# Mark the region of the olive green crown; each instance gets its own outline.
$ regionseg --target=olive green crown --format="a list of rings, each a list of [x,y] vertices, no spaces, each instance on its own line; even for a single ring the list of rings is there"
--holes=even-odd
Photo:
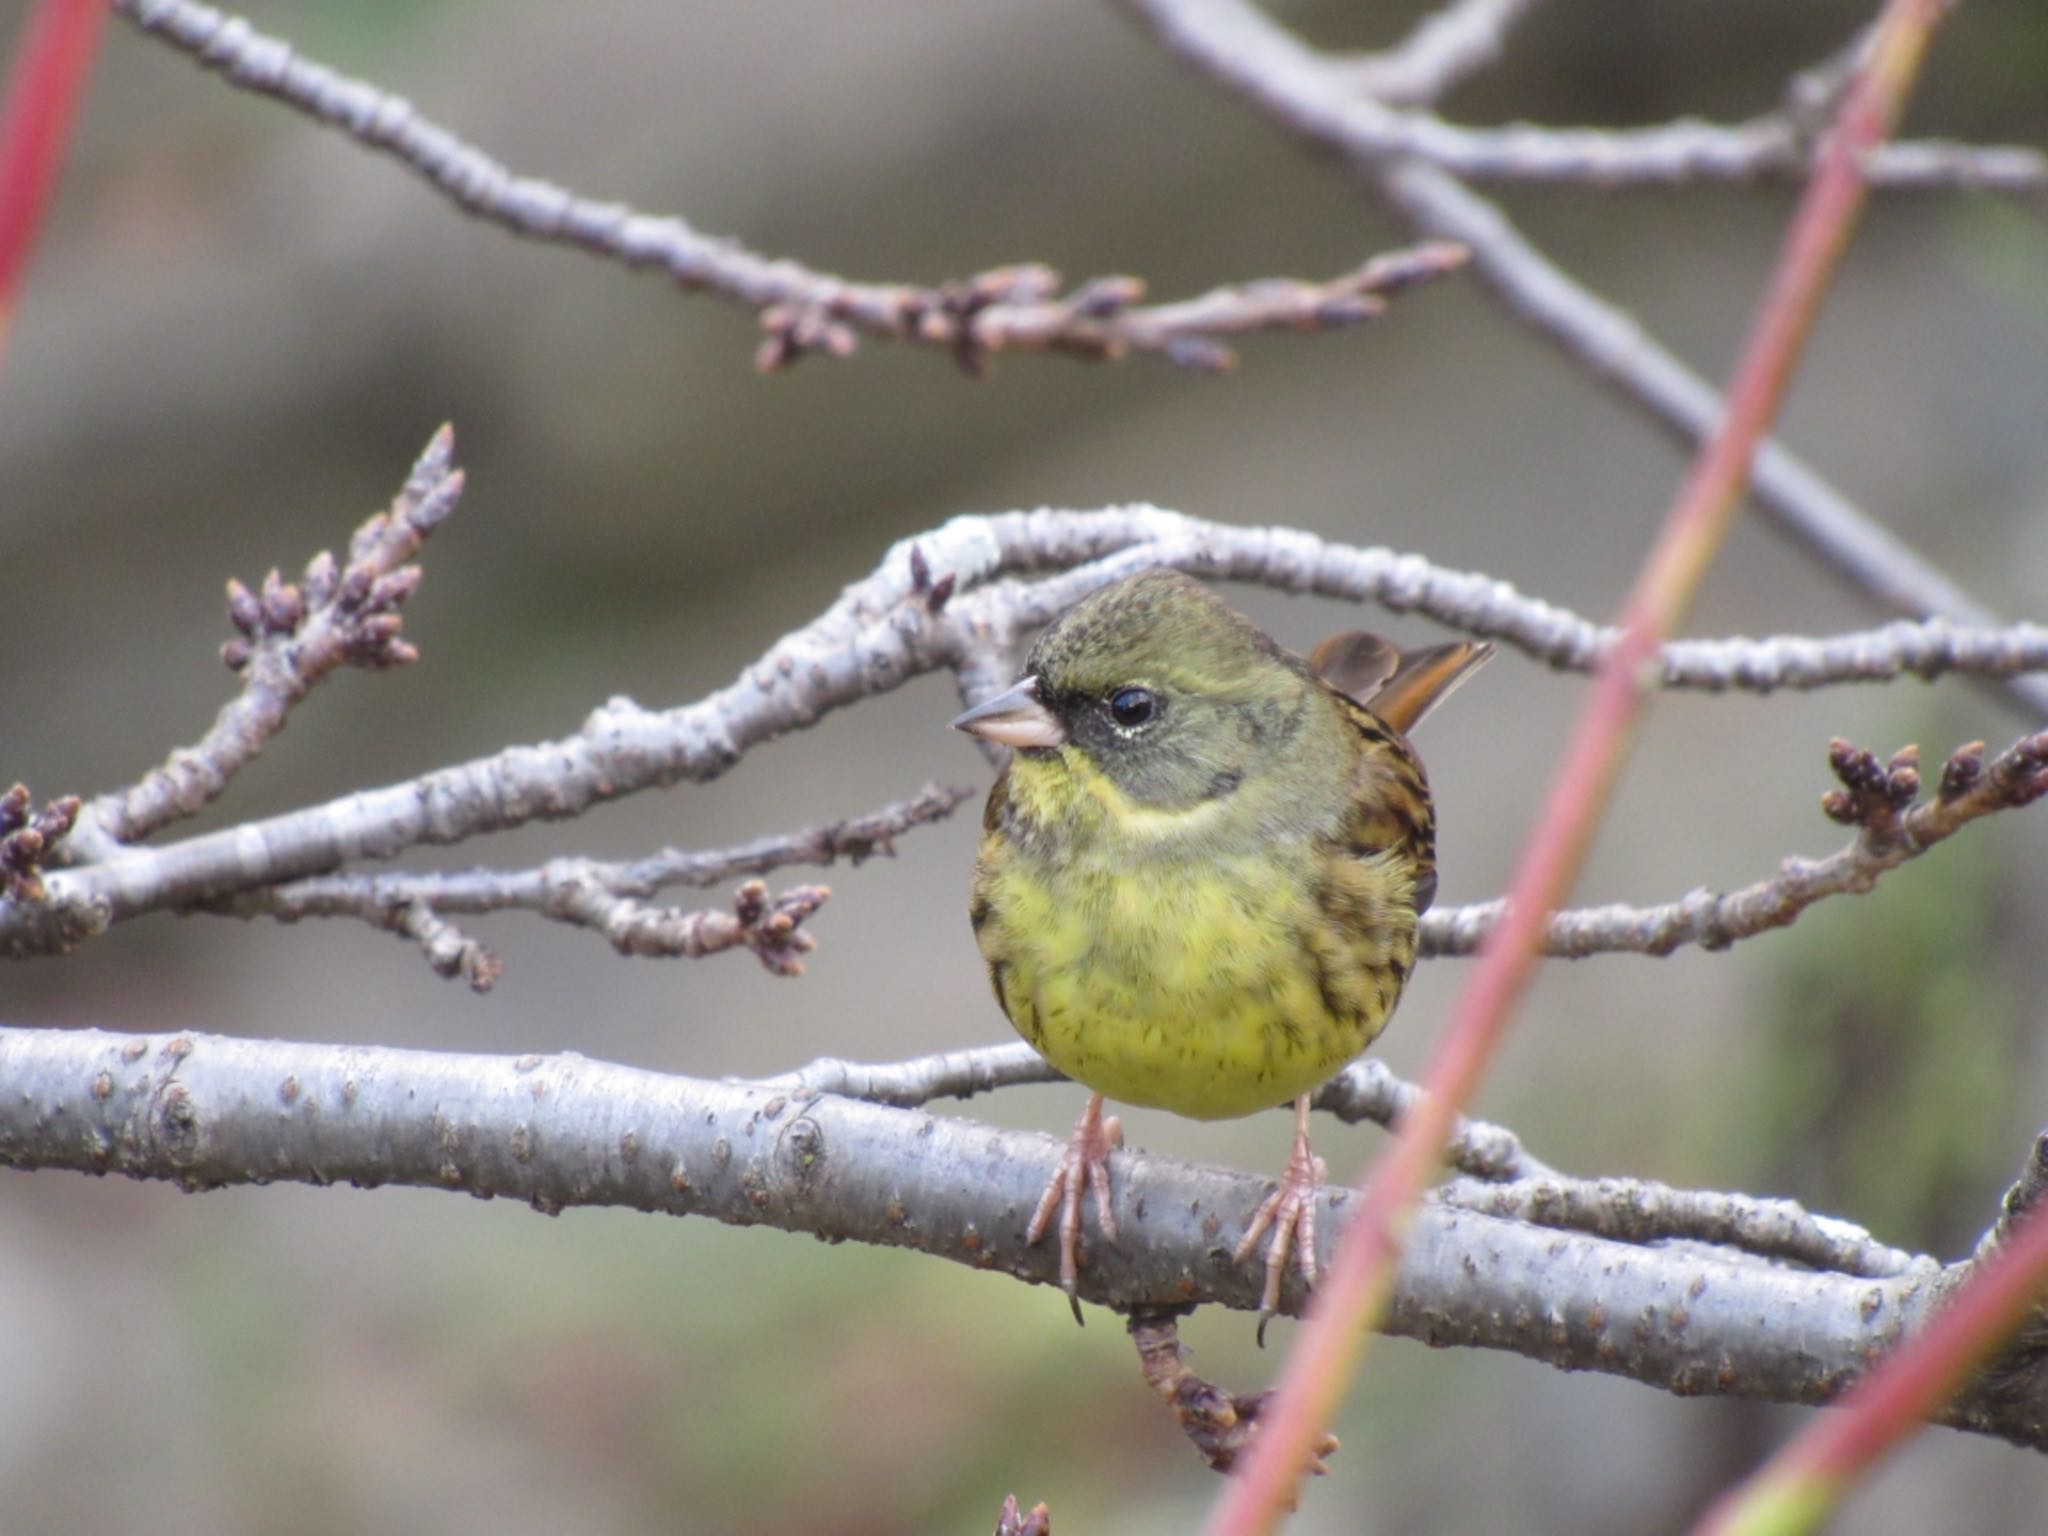
[[[1264,691],[1282,677],[1305,676],[1304,664],[1201,584],[1175,569],[1149,569],[1098,591],[1064,614],[1041,635],[1031,652],[1027,668],[1051,694],[1092,693],[1135,681],[1163,683],[1221,699]]]

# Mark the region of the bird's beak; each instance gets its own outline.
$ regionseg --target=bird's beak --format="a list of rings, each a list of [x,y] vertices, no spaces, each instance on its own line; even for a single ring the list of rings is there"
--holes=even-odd
[[[962,713],[951,722],[953,728],[967,732],[982,739],[1018,749],[1058,747],[1068,740],[1066,729],[1038,698],[1036,677],[1028,677],[1007,690]]]

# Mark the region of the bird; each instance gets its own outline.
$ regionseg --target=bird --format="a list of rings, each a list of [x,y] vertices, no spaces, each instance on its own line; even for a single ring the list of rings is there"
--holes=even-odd
[[[1105,1101],[1156,1107],[1201,1120],[1234,1118],[1293,1102],[1296,1130],[1286,1171],[1235,1248],[1240,1264],[1267,1238],[1259,1332],[1277,1311],[1291,1251],[1307,1284],[1315,1284],[1314,1201],[1327,1169],[1309,1145],[1309,1093],[1371,1044],[1394,1012],[1417,952],[1418,919],[1436,894],[1435,814],[1426,776],[1406,732],[1494,653],[1484,640],[1409,651],[1361,630],[1332,636],[1304,659],[1280,645],[1199,582],[1173,569],[1151,568],[1099,589],[1057,618],[1034,642],[1019,682],[954,718],[953,727],[1012,750],[986,801],[968,912],[998,1002],[1013,1027],[1056,1069],[1092,1093],[1025,1232],[1035,1245],[1058,1220],[1060,1283],[1077,1318],[1083,1202],[1090,1193],[1104,1239],[1119,1239],[1107,1159],[1122,1134]]]

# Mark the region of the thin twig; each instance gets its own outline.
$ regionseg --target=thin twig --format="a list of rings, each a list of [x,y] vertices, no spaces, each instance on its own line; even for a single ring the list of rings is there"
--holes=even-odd
[[[1423,1089],[1400,1078],[1375,1057],[1354,1062],[1314,1093],[1313,1105],[1348,1123],[1368,1122],[1396,1131],[1423,1098]],[[1517,1133],[1501,1125],[1460,1115],[1454,1117],[1444,1153],[1447,1165],[1472,1178],[1485,1182],[1555,1176],[1555,1170],[1526,1151]]]
[[[94,800],[87,823],[94,836],[129,844],[197,812],[217,797],[284,726],[290,713],[320,681],[344,665],[378,670],[409,664],[418,653],[402,636],[402,607],[420,582],[420,568],[408,563],[455,507],[465,487],[464,472],[453,466],[453,432],[444,425],[428,443],[387,512],[374,514],[354,534],[344,566],[323,550],[308,564],[300,581],[286,583],[273,568],[257,593],[232,579],[228,584],[228,616],[242,636],[223,647],[223,659],[243,680],[242,692],[222,708],[209,731],[194,745],[179,748],[135,786]],[[80,843],[80,851],[107,855],[105,845]]]
[[[680,911],[614,895],[594,883],[572,880],[558,885],[544,915],[601,933],[621,954],[665,958],[697,958],[741,947],[749,948],[772,973],[787,976],[802,974],[803,956],[816,946],[813,936],[799,927],[829,896],[828,888],[816,885],[793,886],[771,899],[764,881],[754,880],[740,886],[730,911]]]
[[[502,963],[487,948],[446,921],[448,915],[524,910],[593,929],[626,953],[695,958],[745,944],[778,974],[795,974],[809,937],[794,930],[816,905],[817,887],[801,887],[752,915],[748,901],[727,912],[684,913],[645,904],[671,885],[703,887],[796,864],[828,866],[843,858],[857,865],[873,855],[893,855],[896,836],[945,818],[974,791],[928,784],[913,796],[862,815],[713,851],[666,850],[640,859],[614,862],[569,857],[524,870],[477,869],[442,872],[356,872],[313,877],[241,892],[206,904],[202,910],[245,918],[268,917],[285,922],[322,917],[350,917],[416,940],[438,975],[461,978],[477,991],[488,991],[502,973]]]
[[[1345,62],[1357,89],[1389,105],[1433,103],[1452,87],[1494,63],[1503,52],[1510,31],[1536,9],[1541,0],[1454,0],[1422,18],[1396,47]]]
[[[1193,1308],[1136,1308],[1127,1319],[1127,1328],[1137,1352],[1144,1381],[1172,1410],[1178,1424],[1207,1465],[1221,1473],[1231,1473],[1257,1433],[1259,1418],[1272,1399],[1271,1390],[1241,1395],[1198,1376],[1187,1363],[1187,1353],[1178,1338],[1178,1319]],[[1326,1459],[1340,1448],[1336,1436],[1326,1435],[1315,1449],[1310,1470],[1318,1476],[1327,1473]]]
[[[969,373],[983,373],[999,351],[1055,351],[1100,361],[1142,354],[1205,372],[1227,367],[1236,359],[1221,338],[1261,330],[1309,331],[1349,327],[1377,316],[1394,293],[1459,266],[1463,253],[1439,243],[1375,258],[1326,282],[1273,279],[1230,285],[1178,303],[1143,305],[1144,282],[1126,275],[1089,278],[1063,294],[1060,274],[1040,264],[1015,264],[938,286],[855,282],[700,232],[680,217],[648,215],[616,202],[599,202],[512,170],[418,113],[411,103],[303,57],[287,42],[258,33],[247,21],[191,0],[115,0],[115,9],[135,25],[244,89],[274,98],[401,162],[462,210],[528,238],[572,246],[636,268],[658,267],[686,290],[708,292],[758,314],[767,335],[755,359],[763,370],[780,369],[811,353],[847,356],[863,335],[921,344],[949,354]]]
[[[946,1052],[890,1063],[863,1063],[823,1056],[798,1069],[761,1080],[758,1085],[795,1092],[823,1093],[901,1108],[920,1107],[940,1098],[966,1098],[1011,1087],[1067,1080],[1026,1043],[1021,1041]],[[1412,1109],[1421,1092],[1375,1058],[1352,1062],[1316,1092],[1314,1106],[1349,1124],[1371,1123],[1392,1129]],[[1447,1156],[1452,1167],[1482,1181],[1550,1176],[1555,1171],[1526,1152],[1514,1132],[1502,1126],[1460,1117]]]
[[[1781,113],[1731,125],[1688,118],[1641,128],[1580,128],[1522,123],[1482,128],[1451,124],[1424,114],[1395,113],[1350,136],[1359,153],[1427,164],[1459,178],[1478,182],[1575,184],[1603,190],[1802,179],[1812,173],[1815,152],[1807,126]],[[1869,185],[1885,191],[1981,191],[2030,196],[2048,189],[2048,155],[2017,145],[1980,146],[1941,140],[1922,140],[1883,145],[1865,160]]]
[[[2048,790],[2048,731],[2023,738],[1986,765],[1982,743],[1971,743],[1950,756],[1936,798],[1915,805],[1920,785],[1916,771],[1906,785],[1898,774],[1886,776],[1893,797],[1880,807],[1851,802],[1857,773],[1875,758],[1838,744],[1831,758],[1849,791],[1833,791],[1823,802],[1837,818],[1863,828],[1856,840],[1824,859],[1787,858],[1774,877],[1731,892],[1696,891],[1678,901],[1647,908],[1613,905],[1556,912],[1550,916],[1541,941],[1541,954],[1568,959],[1621,951],[1663,956],[1689,944],[1715,950],[1790,924],[1810,906],[1833,895],[1868,892],[1885,873],[1922,854],[1980,817],[2031,804]],[[1432,911],[1422,919],[1422,953],[1432,955],[1475,954],[1502,920],[1503,900]]]
[[[1650,1180],[1615,1178],[1578,1179],[1549,1175],[1501,1183],[1466,1178],[1444,1186],[1436,1197],[1462,1208],[1639,1245],[1677,1240],[1698,1241],[1834,1273],[1872,1278],[1931,1273],[1939,1267],[1933,1260],[1882,1244],[1851,1223],[1813,1216],[1795,1201],[1712,1191],[1681,1190]]]

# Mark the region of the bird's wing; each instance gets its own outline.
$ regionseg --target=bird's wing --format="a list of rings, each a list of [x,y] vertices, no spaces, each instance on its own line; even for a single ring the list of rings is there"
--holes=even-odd
[[[1310,671],[1320,680],[1406,734],[1459,685],[1494,654],[1493,644],[1483,641],[1461,641],[1403,653],[1383,637],[1356,631],[1337,634],[1322,642],[1309,657]]]
[[[1397,646],[1383,637],[1364,631],[1348,631],[1332,635],[1317,646],[1307,659],[1310,672],[1323,683],[1357,702],[1365,703],[1396,674],[1402,659]]]

